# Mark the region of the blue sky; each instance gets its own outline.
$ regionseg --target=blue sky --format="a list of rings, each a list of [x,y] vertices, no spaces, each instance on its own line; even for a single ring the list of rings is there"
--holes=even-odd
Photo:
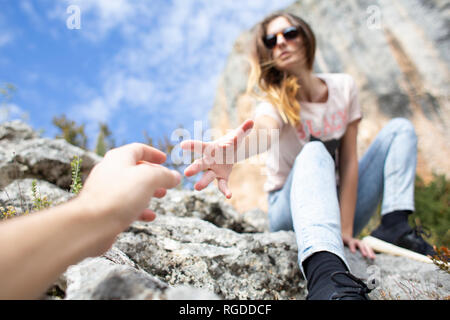
[[[44,137],[54,137],[58,130],[51,123],[53,117],[64,114],[80,123],[85,123],[90,142],[89,147],[93,148],[98,131],[98,122],[107,122],[118,145],[143,140],[143,130],[156,139],[169,134],[181,124],[192,133],[194,121],[207,121],[209,112],[214,102],[218,80],[236,38],[243,31],[251,27],[269,13],[288,6],[293,0],[171,0],[0,0],[0,83],[13,83],[18,89],[8,106],[11,111],[10,118],[17,118],[23,113],[28,114],[28,123],[37,130],[44,129]],[[71,14],[66,11],[70,5],[77,5],[81,13],[81,29],[69,29],[66,23]]]

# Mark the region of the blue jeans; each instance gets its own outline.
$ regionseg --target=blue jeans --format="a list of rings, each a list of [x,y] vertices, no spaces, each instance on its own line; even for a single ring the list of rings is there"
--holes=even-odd
[[[268,194],[270,231],[274,232],[281,230],[291,230],[295,232],[298,248],[298,260],[301,271],[305,277],[302,263],[312,254],[321,251],[331,252],[340,257],[350,270],[345,258],[341,233],[339,200],[335,177],[335,163],[322,142],[314,141],[306,144],[298,155],[291,171],[283,187]],[[395,118],[390,121],[378,134],[364,155],[359,161],[357,199],[354,220],[354,236],[358,235],[376,211],[378,205],[382,200],[381,215],[397,210],[409,210],[414,211],[414,186],[417,157],[417,138],[413,125],[409,120],[402,118]]]

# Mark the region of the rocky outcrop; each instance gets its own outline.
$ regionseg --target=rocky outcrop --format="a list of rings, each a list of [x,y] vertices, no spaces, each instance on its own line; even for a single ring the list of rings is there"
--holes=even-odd
[[[111,249],[100,257],[89,258],[69,267],[43,298],[48,299],[217,299],[304,299],[307,293],[306,284],[297,264],[297,248],[294,233],[285,231],[273,233],[268,231],[266,214],[258,209],[240,214],[229,204],[215,187],[210,187],[200,192],[187,190],[170,190],[163,199],[153,199],[150,206],[159,216],[152,223],[136,222],[118,236]],[[374,299],[441,299],[450,295],[450,275],[442,272],[434,265],[381,254],[373,262],[364,258],[358,253],[353,254],[346,250],[346,255],[353,273],[375,287],[370,296]],[[31,183],[35,178],[41,196],[46,196],[55,205],[74,196],[55,184],[59,180],[47,172],[42,172],[37,176],[32,176],[32,166],[22,173],[27,178],[10,179],[1,190],[0,200],[3,206],[10,205],[17,207],[32,208]],[[0,152],[20,150],[26,150],[25,146],[38,145],[42,140],[21,123],[0,124],[0,133],[9,128],[9,134],[0,141]],[[60,156],[57,152],[41,153],[37,150],[24,153],[28,158],[21,159],[23,163],[37,163],[35,157],[43,161],[62,163],[70,159],[71,153],[88,156],[86,152],[61,141],[57,141],[62,149]],[[0,161],[0,167],[4,169],[8,165],[3,157]],[[50,148],[55,145],[53,140],[46,139]]]
[[[74,195],[47,181],[34,179],[28,178],[23,179],[17,179],[13,181],[5,187],[0,189],[0,206],[4,207],[9,206],[13,206],[16,210],[18,214],[25,213],[28,209],[29,213],[33,210],[34,200],[32,192],[32,184],[34,180],[36,181],[37,196],[43,198],[45,197],[48,202],[51,206],[59,204],[70,200]]]
[[[450,175],[450,112],[449,93],[450,68],[448,14],[448,2],[444,0],[359,1],[353,0],[330,3],[326,1],[303,0],[295,2],[285,10],[303,17],[312,26],[317,38],[317,50],[314,71],[320,73],[347,73],[353,76],[359,88],[359,97],[364,116],[359,128],[358,141],[358,154],[360,158],[375,136],[388,120],[394,117],[406,117],[412,121],[417,132],[419,150],[417,172],[426,182],[432,178],[432,172]],[[225,133],[227,129],[235,128],[244,120],[252,116],[254,101],[245,95],[249,66],[247,59],[251,30],[243,33],[236,41],[220,80],[213,109],[210,114],[211,127]],[[252,162],[248,161],[237,165],[231,175],[229,184],[234,196],[229,202],[242,212],[255,208],[268,209],[263,187],[265,181],[263,156],[260,161]]]
[[[169,216],[192,217],[207,221],[221,228],[226,228],[241,233],[265,232],[269,230],[268,221],[266,212],[258,209],[252,210],[242,213],[237,212],[230,204],[223,201],[224,199],[223,195],[217,191],[216,187],[209,187],[201,192],[193,192],[186,190],[172,190],[162,199],[154,199],[150,207],[153,211]]]
[[[47,181],[54,184],[63,189],[69,190],[71,182],[71,162],[76,156],[82,159],[81,173],[84,179],[92,167],[102,158],[91,152],[85,151],[72,145],[61,139],[55,139],[41,138],[27,125],[19,121],[14,121],[2,125],[0,131],[0,188],[3,188],[13,181],[19,178],[34,178]]]
[[[141,269],[121,251],[113,247],[101,257],[86,259],[80,263],[69,267],[57,284],[63,291],[67,300],[134,300],[143,299],[160,300],[183,299],[189,296],[189,299],[208,300],[217,300],[218,296],[206,290],[184,285],[171,286],[146,272]]]

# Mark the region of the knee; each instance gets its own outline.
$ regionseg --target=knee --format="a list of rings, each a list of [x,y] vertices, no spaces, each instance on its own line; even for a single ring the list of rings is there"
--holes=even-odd
[[[301,151],[297,156],[295,161],[296,163],[301,162],[311,162],[308,160],[315,160],[311,163],[316,163],[320,161],[331,161],[333,164],[333,160],[330,155],[325,146],[322,142],[318,141],[312,141],[305,144]]]
[[[393,119],[389,121],[388,126],[398,133],[403,133],[408,135],[415,141],[417,141],[417,137],[414,126],[411,121],[405,118],[398,117]]]
[[[325,146],[322,142],[318,141],[313,141],[305,144],[297,157],[298,159],[302,154],[305,155],[311,155],[315,156],[320,155],[327,153]]]

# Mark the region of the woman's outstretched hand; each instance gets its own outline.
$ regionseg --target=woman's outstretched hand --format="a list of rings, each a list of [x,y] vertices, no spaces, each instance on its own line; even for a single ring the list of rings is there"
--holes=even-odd
[[[231,198],[232,194],[228,187],[228,179],[234,164],[237,160],[237,151],[244,139],[251,131],[254,125],[253,120],[246,120],[236,129],[230,132],[224,136],[212,142],[206,142],[195,140],[189,140],[183,141],[180,145],[182,149],[201,153],[202,157],[196,160],[189,166],[185,169],[184,174],[188,177],[195,175],[204,170],[202,178],[195,184],[194,188],[199,191],[207,187],[215,179],[217,179],[219,190],[225,195],[227,199]]]

